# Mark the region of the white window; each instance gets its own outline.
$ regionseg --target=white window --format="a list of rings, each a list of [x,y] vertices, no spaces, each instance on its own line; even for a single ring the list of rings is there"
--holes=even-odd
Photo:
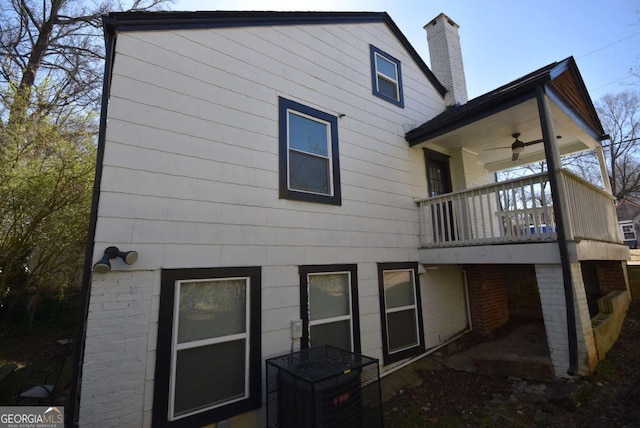
[[[373,94],[379,97],[397,105],[403,108],[403,95],[401,73],[401,62],[390,55],[371,45],[370,46],[371,68],[372,78]]]
[[[339,205],[340,201],[337,124],[336,117],[290,100],[280,98],[280,197],[286,199],[295,199]]]
[[[288,110],[287,114],[288,126],[288,160],[289,168],[288,189],[320,194],[329,195],[333,194],[331,175],[331,168],[330,123],[320,120],[293,110]]]
[[[303,347],[312,347],[326,344],[342,349],[354,352],[360,352],[357,292],[356,265],[324,265],[320,266],[304,266],[300,268],[302,280],[301,287],[301,294],[303,305],[301,311],[305,330],[303,334]]]
[[[260,268],[211,268],[207,269],[170,269],[162,271],[153,416],[153,425],[172,426],[173,422],[181,426],[191,418],[196,425],[212,423],[260,407],[261,403],[260,390],[261,371],[260,366]]]
[[[621,224],[621,227],[623,235],[623,239],[626,240],[635,240],[636,238],[636,234],[635,230],[634,225],[630,223],[631,224]]]
[[[248,289],[250,285],[249,278],[228,278],[203,280],[177,281],[176,289],[175,313],[179,314],[175,319],[173,340],[170,412],[173,418],[179,417],[244,399],[248,396],[248,366],[249,346],[248,318],[250,307]]]
[[[379,264],[379,275],[381,286],[381,309],[383,328],[383,355],[386,364],[418,354],[424,350],[422,316],[420,302],[419,286],[417,280],[417,265],[413,263],[390,263],[386,264]]]

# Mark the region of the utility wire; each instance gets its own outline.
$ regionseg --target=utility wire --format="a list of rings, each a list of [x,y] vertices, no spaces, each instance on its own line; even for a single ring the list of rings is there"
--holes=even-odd
[[[640,31],[639,31],[610,43],[606,45],[589,52],[578,57],[575,59],[581,59],[603,50],[621,42],[636,36],[640,34]],[[632,77],[630,74],[626,76],[600,86],[591,90],[592,92],[599,90],[608,86],[614,84]]]
[[[609,147],[615,145],[619,145],[625,143],[634,143],[634,144],[639,141],[640,141],[640,137],[638,138],[634,138],[621,141],[617,142],[612,142],[608,144],[602,144],[603,149],[604,148]]]
[[[577,59],[581,59],[591,55],[595,53],[605,49],[616,44],[640,34],[640,31],[625,37],[617,40],[609,44],[602,47],[596,49],[592,51],[578,57],[577,58]]]
[[[590,90],[592,92],[594,92],[601,89],[613,84],[614,84],[632,77],[634,76],[630,74],[626,76],[613,81]]]

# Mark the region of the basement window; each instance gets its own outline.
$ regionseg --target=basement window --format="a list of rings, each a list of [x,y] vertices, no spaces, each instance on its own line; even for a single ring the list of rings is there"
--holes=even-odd
[[[153,426],[204,426],[261,407],[261,307],[260,303],[261,283],[261,271],[259,267],[232,267],[230,268],[170,269],[161,270],[161,282],[153,414]]]
[[[385,365],[423,353],[425,349],[423,337],[424,333],[417,262],[412,262],[406,263],[379,263],[378,268],[383,344],[383,359]]]

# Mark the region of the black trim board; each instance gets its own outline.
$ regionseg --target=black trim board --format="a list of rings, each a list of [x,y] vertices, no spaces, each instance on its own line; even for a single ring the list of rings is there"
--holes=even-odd
[[[66,426],[78,426],[79,416],[84,349],[86,337],[86,325],[88,317],[91,286],[93,250],[95,243],[95,236],[98,214],[98,208],[104,156],[108,105],[111,72],[115,53],[115,36],[105,32],[105,43],[106,47],[101,105],[101,112],[99,124],[98,142],[96,154],[96,168],[92,193],[91,208],[83,268],[81,288],[81,306],[79,311],[74,353],[74,373],[69,404],[68,416]]]

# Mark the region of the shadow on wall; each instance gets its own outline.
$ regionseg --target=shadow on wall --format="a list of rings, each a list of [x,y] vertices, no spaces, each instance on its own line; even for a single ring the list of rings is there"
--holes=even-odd
[[[606,355],[618,338],[629,307],[630,299],[629,293],[624,290],[617,290],[611,292],[598,300],[598,304],[599,312],[591,321],[598,354],[599,361],[603,361]]]

